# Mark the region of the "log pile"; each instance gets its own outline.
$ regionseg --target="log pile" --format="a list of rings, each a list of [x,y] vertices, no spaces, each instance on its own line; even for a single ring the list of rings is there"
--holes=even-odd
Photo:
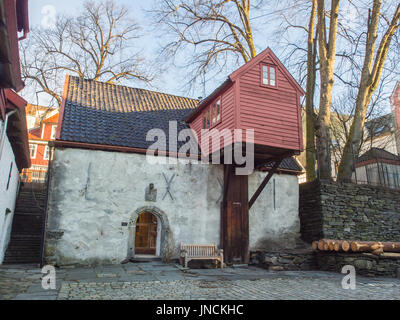
[[[358,252],[356,253],[366,252],[371,253],[376,255],[380,255],[385,252],[389,252],[400,253],[400,242],[389,242],[367,241],[354,241],[344,240],[324,239],[320,239],[322,240],[312,242],[312,250],[326,251],[347,252]]]

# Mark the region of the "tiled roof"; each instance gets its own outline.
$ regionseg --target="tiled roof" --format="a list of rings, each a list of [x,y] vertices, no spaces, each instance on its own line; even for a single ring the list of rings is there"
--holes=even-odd
[[[58,123],[59,115],[58,111],[57,113],[43,120],[43,123]]]
[[[358,158],[356,162],[358,163],[370,160],[377,160],[375,159],[381,160],[386,159],[384,160],[389,160],[400,161],[400,156],[398,156],[383,149],[373,147]]]
[[[156,128],[162,129],[165,134],[168,143],[169,121],[177,121],[177,132],[190,127],[184,120],[198,105],[198,100],[141,89],[82,79],[77,77],[69,76],[59,140],[84,143],[146,149],[156,141],[146,141],[146,136],[149,130]],[[295,171],[302,171],[294,159],[288,158],[281,164],[280,168]],[[178,142],[177,151],[184,142]],[[194,137],[191,141],[195,141]]]
[[[198,100],[162,93],[141,89],[112,84],[96,81],[82,79],[77,77],[69,76],[67,102],[75,103],[81,106],[103,111],[126,113],[131,112],[170,110],[194,110],[197,106]]]
[[[292,171],[301,172],[303,171],[302,167],[300,165],[297,160],[292,157],[288,157],[288,158],[283,159],[280,165],[279,164],[279,169],[284,170],[288,170]],[[265,166],[268,168],[269,167],[273,167],[274,163],[275,162],[273,162]]]
[[[393,115],[390,113],[370,120],[365,123],[365,126],[368,132],[368,136],[371,137],[371,136],[376,137],[387,133],[392,131],[394,127],[394,122]]]
[[[35,127],[37,128],[33,128],[28,131],[28,139],[30,139],[34,140],[41,139],[41,132],[40,127]]]
[[[141,148],[145,149],[152,145],[155,141],[146,141],[146,135],[149,130],[156,128],[162,129],[167,135],[166,137],[168,142],[169,121],[177,121],[178,132],[183,129],[188,128],[187,124],[183,123],[183,119],[197,106],[198,100],[145,90],[116,85],[101,82],[82,79],[70,76],[68,83],[68,88],[61,129],[60,140],[97,144],[117,146]]]

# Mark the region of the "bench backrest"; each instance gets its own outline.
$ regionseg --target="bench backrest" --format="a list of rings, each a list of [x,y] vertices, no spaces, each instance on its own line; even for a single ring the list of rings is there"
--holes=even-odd
[[[218,249],[216,244],[208,245],[195,245],[181,244],[181,251],[185,249],[188,255],[193,257],[196,256],[214,256],[218,253]]]

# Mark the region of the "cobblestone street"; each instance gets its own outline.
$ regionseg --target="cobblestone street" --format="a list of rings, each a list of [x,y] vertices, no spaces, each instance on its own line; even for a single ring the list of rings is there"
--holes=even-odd
[[[264,299],[322,299],[326,300],[369,299],[400,300],[400,279],[357,277],[357,283],[356,290],[346,290],[341,288],[341,281],[344,275],[326,272],[300,272],[278,271],[274,272],[252,267],[244,267],[220,269],[194,269],[186,270],[172,264],[164,264],[160,262],[130,264],[123,265],[67,269],[57,269],[57,285],[56,290],[44,290],[41,286],[41,276],[40,269],[27,266],[0,266],[0,299],[33,300],[128,299],[150,300],[163,299],[192,299],[196,300],[215,299],[249,300]]]

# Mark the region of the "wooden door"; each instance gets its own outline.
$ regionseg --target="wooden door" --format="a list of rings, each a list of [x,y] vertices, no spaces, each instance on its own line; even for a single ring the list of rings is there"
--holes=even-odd
[[[248,263],[249,259],[249,232],[248,209],[248,176],[236,176],[233,170],[230,174],[227,195],[227,200],[225,206],[222,206],[221,241],[224,252],[224,258],[227,263],[234,263],[238,264],[243,263]]]
[[[136,225],[135,248],[135,254],[143,254],[156,255],[157,226],[157,219],[154,215],[149,212],[143,212],[138,218]]]

